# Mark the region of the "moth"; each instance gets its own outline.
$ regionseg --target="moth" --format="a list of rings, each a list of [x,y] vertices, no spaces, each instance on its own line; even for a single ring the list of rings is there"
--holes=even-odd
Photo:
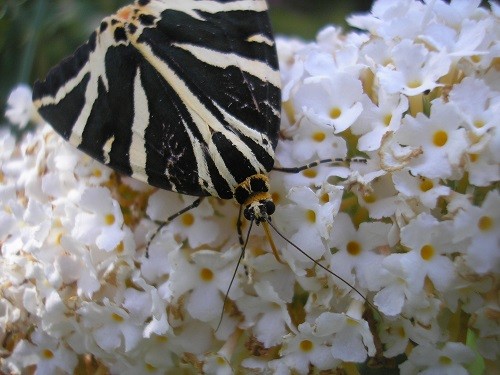
[[[50,71],[45,79],[34,84],[33,101],[40,114],[63,137],[76,147],[102,163],[121,173],[159,188],[199,197],[189,206],[167,219],[167,223],[182,213],[197,206],[202,198],[208,196],[235,200],[241,207],[240,212],[249,222],[263,225],[277,259],[281,261],[269,233],[270,218],[275,209],[270,192],[268,173],[273,168],[280,123],[281,94],[279,69],[275,43],[265,0],[138,0],[103,20],[86,43]],[[296,168],[274,168],[286,172],[298,172],[324,162],[332,162],[336,159],[327,159]],[[332,272],[304,253],[327,272]],[[244,247],[239,224],[240,242]]]

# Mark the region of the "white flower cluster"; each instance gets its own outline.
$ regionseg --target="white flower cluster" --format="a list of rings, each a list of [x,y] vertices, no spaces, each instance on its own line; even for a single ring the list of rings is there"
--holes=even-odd
[[[145,257],[146,240],[155,230],[154,220],[163,220],[188,205],[193,198],[155,189],[117,175],[74,149],[45,125],[25,136],[19,145],[7,131],[0,132],[0,338],[3,345],[0,372],[17,373],[32,371],[38,374],[109,371],[118,374],[161,374],[179,371],[224,375],[233,373],[302,374],[340,367],[353,374],[353,363],[373,362],[388,367],[397,361],[401,374],[465,374],[473,361],[488,370],[500,356],[498,277],[500,273],[500,72],[500,8],[492,2],[490,11],[479,7],[480,0],[435,1],[378,0],[369,15],[351,16],[348,22],[364,32],[343,33],[339,28],[326,27],[313,43],[279,38],[278,45],[283,84],[283,111],[282,136],[276,152],[277,164],[292,168],[323,158],[367,157],[367,163],[324,164],[297,174],[270,172],[272,191],[277,208],[272,221],[287,238],[360,291],[379,311],[374,313],[353,289],[323,270],[275,234],[283,263],[277,262],[260,228],[253,228],[243,263],[230,290],[221,326],[216,330],[223,307],[223,301],[241,252],[235,227],[239,209],[235,203],[210,198],[170,223],[155,237]],[[10,119],[24,126],[31,109],[19,93],[10,98]]]

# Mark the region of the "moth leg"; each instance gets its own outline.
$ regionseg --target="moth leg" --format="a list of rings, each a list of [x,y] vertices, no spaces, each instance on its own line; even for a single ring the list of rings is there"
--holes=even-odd
[[[330,158],[328,159],[324,159],[315,161],[303,166],[295,167],[273,167],[272,171],[273,170],[282,172],[287,173],[298,173],[304,170],[315,167],[321,164],[330,163],[336,163],[353,162],[366,163],[368,159],[360,158],[351,158],[353,159],[345,158]]]
[[[155,223],[159,225],[155,232],[154,233],[148,241],[146,247],[146,256],[148,259],[149,255],[149,248],[151,243],[157,235],[161,230],[164,227],[168,224],[173,220],[183,214],[197,207],[198,207],[201,202],[205,197],[199,197],[186,207],[167,218],[166,221],[160,221],[154,220]]]

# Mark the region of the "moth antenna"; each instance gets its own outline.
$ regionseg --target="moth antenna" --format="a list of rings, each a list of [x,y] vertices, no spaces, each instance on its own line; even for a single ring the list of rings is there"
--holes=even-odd
[[[360,291],[348,282],[343,278],[327,268],[320,263],[309,255],[295,244],[287,238],[273,225],[269,219],[266,221],[272,229],[284,240],[295,248],[301,253],[321,268],[330,274],[344,283],[357,293],[370,307],[380,315],[379,310],[371,303],[368,300]]]
[[[219,321],[215,330],[215,332],[217,332],[221,324],[223,319],[225,306],[227,301],[229,292],[232,285],[236,276],[239,266],[244,256],[250,235],[251,230],[254,222],[253,218],[251,221],[250,219],[249,229],[248,229],[246,238],[240,255],[236,266],[234,271],[230,282],[224,297],[223,304]]]

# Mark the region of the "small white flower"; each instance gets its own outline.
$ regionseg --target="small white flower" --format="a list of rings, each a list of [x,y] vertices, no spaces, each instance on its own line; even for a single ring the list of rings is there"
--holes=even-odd
[[[298,161],[302,161],[340,157],[344,157],[347,153],[347,147],[344,139],[334,135],[334,131],[331,127],[313,122],[309,118],[305,117],[300,120],[296,129],[293,133],[294,141],[289,143],[293,146],[289,148],[289,155],[294,159]]]
[[[415,43],[408,39],[404,39],[392,49],[392,60],[395,68],[381,66],[377,73],[382,87],[387,93],[391,94],[402,93],[409,96],[412,96],[420,94],[427,90],[431,90],[439,86],[438,80],[448,72],[451,62],[448,56],[444,53],[430,52],[423,45]]]
[[[458,84],[454,85],[449,95],[450,101],[454,103],[465,121],[470,131],[476,136],[480,136],[486,133],[500,121],[500,102],[497,100],[498,92],[493,91],[484,81],[477,78],[470,77],[466,77]]]
[[[371,290],[377,290],[380,286],[382,282],[381,267],[383,256],[374,251],[379,247],[388,246],[388,234],[390,225],[381,223],[362,223],[357,231],[346,213],[339,213],[335,219],[333,232],[330,241],[331,246],[339,250],[331,256],[331,269],[340,276],[354,272],[361,287]]]
[[[467,249],[465,257],[467,264],[479,274],[484,274],[488,272],[500,273],[500,194],[493,190],[486,197],[481,207],[470,205],[466,207],[458,213],[454,220],[454,234],[453,242],[462,244],[464,240],[469,239],[467,243]]]
[[[16,373],[25,372],[22,370],[31,366],[36,365],[36,370],[35,374],[51,374],[63,371],[66,373],[73,373],[78,361],[76,355],[77,354],[65,347],[64,343],[57,339],[46,334],[41,329],[37,329],[31,336],[31,340],[21,340],[16,346],[12,354],[7,360],[7,364],[12,371]]]
[[[362,134],[358,141],[358,149],[361,151],[373,151],[379,149],[382,141],[384,134],[390,131],[397,131],[400,126],[404,112],[408,109],[408,101],[407,97],[400,94],[387,94],[384,90],[380,89],[378,93],[378,105],[376,105],[366,96],[363,97],[363,111],[352,127],[353,134]]]
[[[294,204],[282,207],[278,216],[280,218],[279,223],[286,228],[286,233],[290,234],[289,239],[299,247],[306,250],[309,255],[314,259],[318,259],[322,256],[326,249],[324,242],[329,236],[333,225],[334,216],[337,214],[340,206],[342,191],[334,186],[325,183],[322,190],[317,193],[309,188],[305,187],[292,188],[287,196]],[[295,254],[293,257],[309,263],[309,260],[299,254]],[[289,250],[292,254],[297,252],[290,248]]]
[[[232,369],[227,359],[222,356],[218,354],[212,354],[207,356],[205,360],[203,365],[203,369],[204,373],[218,375],[232,375],[233,373]]]
[[[333,358],[339,359],[349,362],[361,362],[365,361],[368,355],[373,356],[375,353],[375,345],[367,322],[357,317],[352,317],[347,314],[341,314],[325,312],[316,319],[314,331],[318,337],[326,337],[333,335],[331,342],[331,351]],[[353,303],[357,304],[357,300]]]
[[[109,190],[105,188],[98,187],[86,189],[83,193],[80,200],[79,205],[83,212],[76,215],[75,222],[75,226],[72,231],[72,235],[77,239],[88,245],[93,244],[97,245],[101,249],[107,251],[113,250],[124,238],[124,233],[121,228],[123,224],[123,216],[118,202],[112,199]]]
[[[83,302],[81,308],[77,311],[81,317],[83,326],[92,336],[98,346],[106,352],[112,352],[116,350],[122,350],[127,352],[135,348],[138,344],[142,335],[141,325],[144,323],[144,319],[135,319],[124,309],[105,300],[102,306],[92,302]]]
[[[242,311],[246,318],[246,322],[245,326],[253,326],[255,337],[267,348],[279,344],[284,336],[287,332],[287,327],[292,327],[291,319],[287,310],[286,302],[281,299],[268,281],[254,283],[254,288],[257,295],[256,297],[251,296],[241,299],[237,302],[238,308]]]
[[[210,244],[218,238],[219,234],[219,229],[217,225],[213,220],[214,212],[213,208],[205,198],[195,210],[191,210],[181,215],[168,224],[171,231],[180,235],[182,240],[187,239],[191,248],[195,248],[205,244]],[[188,206],[195,199],[163,190],[158,190],[149,198],[147,213],[150,218],[162,222],[172,215]]]
[[[286,336],[284,340],[284,347],[282,351],[283,361],[288,367],[295,370],[300,374],[309,374],[309,369],[311,364],[320,370],[325,370],[334,368],[340,364],[340,361],[333,357],[331,353],[331,339],[315,332],[314,326],[306,322],[298,325],[298,332]]]
[[[424,285],[424,280],[426,276],[430,278],[438,290],[442,291],[449,287],[455,276],[455,270],[452,262],[445,254],[452,253],[455,249],[452,243],[452,239],[451,228],[447,223],[439,222],[432,216],[428,214],[420,214],[417,218],[413,220],[401,230],[401,242],[411,250],[405,254],[392,254],[386,259],[393,258],[397,258],[407,275],[408,286],[412,292],[419,293],[422,289]]]
[[[223,303],[223,297],[227,291],[232,276],[236,267],[236,258],[239,254],[239,249],[237,248],[221,253],[209,250],[200,250],[191,255],[190,260],[186,259],[185,255],[179,250],[175,250],[170,253],[170,263],[172,266],[172,270],[170,278],[170,288],[175,299],[179,299],[185,293],[190,292],[186,299],[186,309],[193,318],[206,322],[212,321],[216,325],[222,311]],[[242,295],[236,278],[229,292],[230,299],[238,299]]]
[[[329,77],[323,76],[315,76],[305,79],[302,85],[297,91],[293,99],[294,107],[298,113],[303,113],[310,121],[332,127],[336,134],[345,130],[351,126],[361,113],[362,109],[362,87],[360,81],[345,73],[338,73]],[[342,95],[338,95],[338,87],[344,87]]]
[[[397,171],[393,173],[393,179],[395,188],[407,198],[416,198],[428,208],[435,208],[438,198],[442,196],[446,196],[450,194],[451,190],[449,187],[442,185],[438,179],[431,179],[417,176],[415,177],[411,175],[408,171],[405,170],[401,171]]]
[[[375,179],[369,184],[362,178],[360,182],[364,183],[355,190],[358,197],[359,203],[360,205],[368,210],[371,218],[379,219],[385,217],[390,217],[396,213],[398,200],[402,199],[398,195],[390,175],[386,174],[382,174],[381,176]],[[368,185],[369,187],[363,186]]]
[[[439,350],[435,346],[427,345],[419,345],[413,349],[406,362],[399,366],[402,375],[421,374],[431,375],[435,374],[452,375],[467,375],[468,373],[464,365],[471,363],[474,360],[475,356],[471,349],[460,343],[452,342],[448,342]]]
[[[31,88],[27,85],[22,84],[16,87],[10,94],[7,100],[7,108],[5,115],[11,123],[17,125],[21,129],[25,128],[29,121],[33,119],[36,113],[32,100],[32,93]]]
[[[432,101],[431,114],[429,118],[420,113],[414,118],[410,116],[405,116],[402,128],[395,134],[395,140],[402,145],[413,147],[420,147],[423,153],[410,162],[409,169],[415,175],[420,175],[430,178],[447,178],[453,176],[454,168],[459,165],[468,145],[465,129],[461,126],[463,121],[456,108],[453,104],[446,103],[439,99]]]

